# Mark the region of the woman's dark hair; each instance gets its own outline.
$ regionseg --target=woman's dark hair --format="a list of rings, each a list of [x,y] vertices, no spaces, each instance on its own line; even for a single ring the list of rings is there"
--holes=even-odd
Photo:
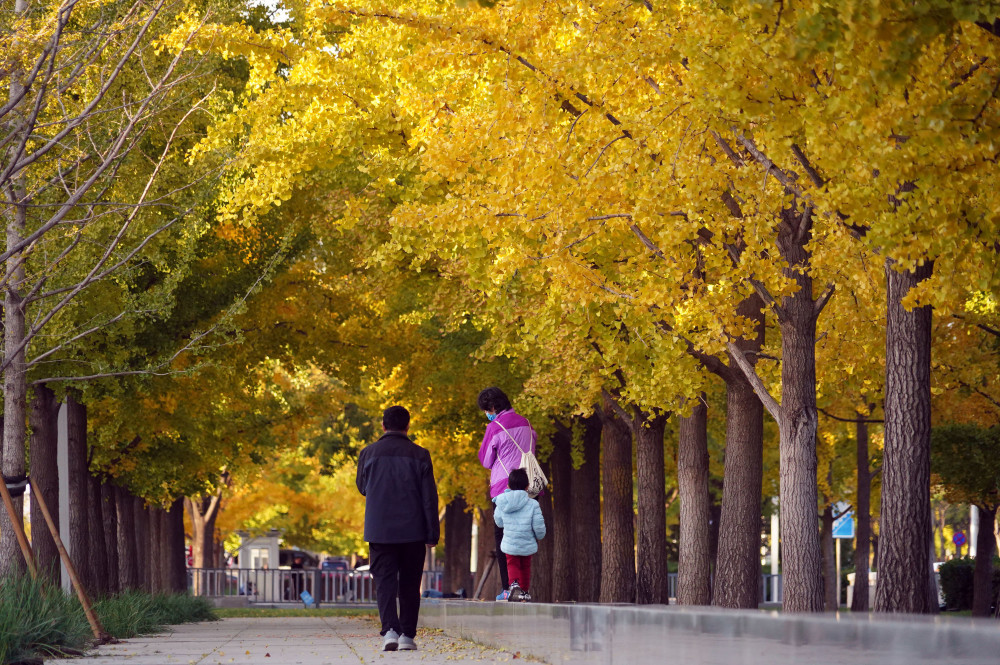
[[[529,484],[528,476],[526,470],[522,468],[517,468],[510,472],[508,480],[508,487],[512,490],[525,490],[528,488]]]
[[[395,431],[402,432],[408,429],[410,418],[409,412],[403,406],[391,406],[383,411],[383,426],[388,431]]]
[[[503,391],[496,387],[488,387],[480,392],[477,400],[480,410],[485,411],[492,411],[496,413],[512,408],[509,399]]]

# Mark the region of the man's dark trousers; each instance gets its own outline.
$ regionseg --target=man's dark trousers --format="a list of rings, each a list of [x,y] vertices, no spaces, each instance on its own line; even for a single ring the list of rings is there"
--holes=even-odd
[[[388,630],[395,630],[398,634],[415,638],[420,604],[420,588],[425,556],[425,544],[421,542],[388,544],[370,543],[370,570],[375,582],[378,608],[382,624],[381,634],[385,635]],[[399,603],[398,616],[396,606],[397,596]]]

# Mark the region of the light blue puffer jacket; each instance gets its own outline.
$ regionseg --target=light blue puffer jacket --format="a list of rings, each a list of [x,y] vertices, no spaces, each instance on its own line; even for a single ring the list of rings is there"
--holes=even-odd
[[[502,553],[519,556],[527,556],[536,553],[538,549],[537,541],[545,537],[546,529],[540,506],[536,500],[529,497],[525,490],[510,490],[496,497],[494,516],[495,523],[504,530],[501,546]]]

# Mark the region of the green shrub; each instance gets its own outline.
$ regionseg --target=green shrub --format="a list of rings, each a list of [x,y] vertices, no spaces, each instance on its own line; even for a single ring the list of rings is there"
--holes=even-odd
[[[942,564],[939,569],[941,591],[944,598],[947,609],[959,611],[971,609],[973,594],[973,574],[975,562],[973,558],[964,557],[953,559]]]
[[[964,557],[951,560],[942,564],[939,569],[941,590],[944,597],[947,609],[957,611],[968,610],[972,608],[974,588],[974,578],[975,558]],[[1000,590],[1000,559],[994,557],[993,566],[992,589],[993,599]]]
[[[192,596],[186,592],[179,594],[160,594],[153,597],[154,608],[157,614],[157,619],[160,624],[167,625],[173,625],[185,623],[217,620],[212,604],[205,598]]]
[[[123,639],[145,634],[160,632],[163,626],[191,622],[216,620],[211,605],[206,599],[193,597],[188,594],[161,594],[151,595],[145,592],[129,591],[100,601],[95,606],[95,610],[105,630],[116,638]]]
[[[42,584],[25,575],[0,580],[0,663],[16,662],[38,657],[79,654],[92,644],[92,632],[77,598],[66,594],[60,588]],[[186,594],[150,594],[143,592],[131,591],[99,600],[93,607],[104,630],[116,638],[122,639],[158,632],[166,625],[216,619],[209,601]]]
[[[68,596],[58,588],[42,584],[25,575],[9,577],[0,580],[0,663],[15,662],[33,657],[68,655],[79,653],[87,646],[92,634],[77,600]]]

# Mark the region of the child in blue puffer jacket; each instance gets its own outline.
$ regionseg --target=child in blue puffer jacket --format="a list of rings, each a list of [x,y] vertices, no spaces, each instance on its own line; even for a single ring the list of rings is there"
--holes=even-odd
[[[507,601],[530,601],[531,556],[538,551],[537,541],[545,537],[546,529],[540,506],[536,500],[529,497],[526,491],[529,485],[527,473],[524,469],[519,468],[511,471],[508,478],[508,490],[496,497],[494,516],[495,523],[504,530],[500,549],[506,556],[511,589]]]

